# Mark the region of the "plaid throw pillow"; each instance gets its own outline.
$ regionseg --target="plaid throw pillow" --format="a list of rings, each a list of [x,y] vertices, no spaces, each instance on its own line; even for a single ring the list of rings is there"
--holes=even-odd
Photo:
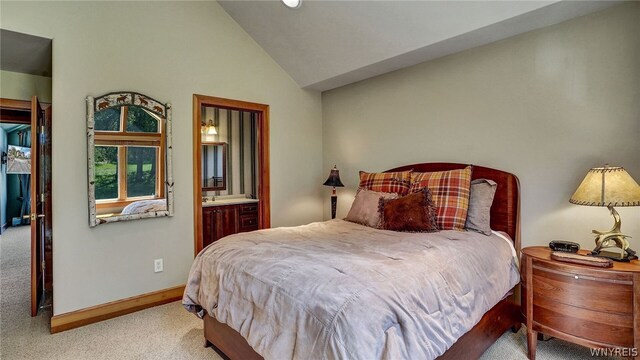
[[[408,195],[411,183],[411,171],[382,173],[368,173],[360,170],[360,182],[359,187],[365,189],[378,192],[391,193],[396,193],[401,196]]]
[[[426,187],[431,191],[433,201],[437,209],[437,225],[442,230],[464,230],[469,203],[471,176],[471,165],[463,169],[447,171],[422,173],[413,173],[410,192],[417,192]]]

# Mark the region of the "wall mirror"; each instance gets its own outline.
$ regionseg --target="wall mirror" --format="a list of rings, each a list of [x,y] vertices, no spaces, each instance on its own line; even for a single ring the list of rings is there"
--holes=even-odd
[[[227,144],[223,142],[202,142],[202,189],[208,191],[215,191],[226,190],[226,172]]]
[[[171,113],[171,104],[164,104],[148,96],[133,92],[115,92],[96,97],[87,97],[88,180],[89,200],[89,223],[91,227],[111,222],[168,216],[173,216],[172,142]]]

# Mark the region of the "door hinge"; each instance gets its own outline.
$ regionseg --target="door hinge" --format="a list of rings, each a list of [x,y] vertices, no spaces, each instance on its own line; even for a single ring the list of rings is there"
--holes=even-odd
[[[44,272],[46,268],[46,264],[45,260],[42,260],[41,264],[41,268],[42,272]]]
[[[45,200],[45,193],[41,193],[40,196],[41,194],[41,200],[40,198],[41,202],[43,202],[44,204]]]

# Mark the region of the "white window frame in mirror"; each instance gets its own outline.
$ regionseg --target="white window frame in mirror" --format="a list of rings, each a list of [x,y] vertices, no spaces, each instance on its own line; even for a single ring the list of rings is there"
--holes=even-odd
[[[163,103],[143,94],[127,91],[104,94],[95,98],[91,96],[86,97],[87,111],[87,133],[88,175],[89,215],[89,226],[94,227],[101,224],[149,218],[173,216],[174,212],[174,184],[172,174],[172,117],[171,104]],[[165,175],[164,180],[167,210],[147,212],[137,214],[117,215],[101,218],[97,216],[95,189],[95,121],[94,116],[96,111],[119,106],[132,105],[142,107],[165,121],[165,145]]]

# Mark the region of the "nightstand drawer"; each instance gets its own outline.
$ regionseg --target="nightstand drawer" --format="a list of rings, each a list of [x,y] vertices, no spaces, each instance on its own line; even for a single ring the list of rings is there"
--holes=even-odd
[[[633,314],[622,314],[610,313],[575,307],[556,302],[547,298],[541,297],[536,298],[536,294],[534,292],[534,303],[533,312],[534,330],[544,332],[546,331],[540,325],[568,334],[592,341],[602,343],[624,347],[633,347],[634,341]]]
[[[538,305],[538,298],[580,308],[605,312],[612,312],[620,314],[633,314],[633,281],[624,281],[607,278],[572,273],[549,269],[543,264],[539,265],[534,260],[533,267],[533,284],[535,291],[533,305]]]

